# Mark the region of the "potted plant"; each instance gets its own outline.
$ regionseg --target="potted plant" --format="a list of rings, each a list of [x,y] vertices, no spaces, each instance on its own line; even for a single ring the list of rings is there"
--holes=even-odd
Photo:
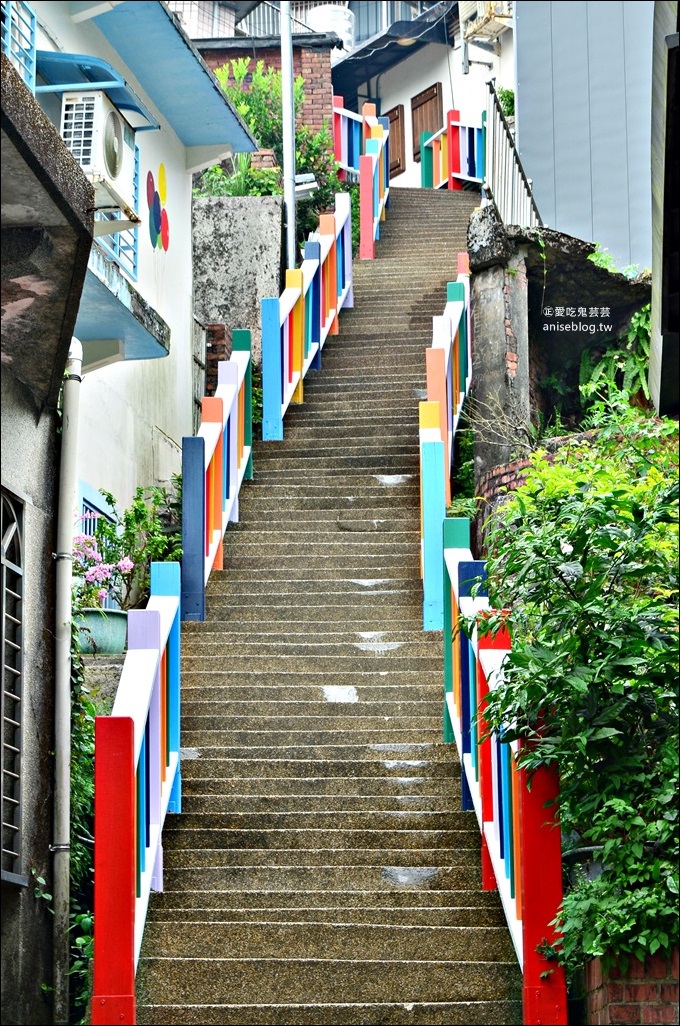
[[[180,506],[177,496],[161,487],[137,488],[130,505],[122,511],[112,493],[102,489],[101,493],[110,508],[110,514],[96,516],[93,534],[76,534],[73,547],[73,604],[74,618],[81,626],[80,637],[81,651],[89,653],[123,652],[125,646],[128,610],[144,606],[149,597],[151,562],[179,560],[181,553],[181,536],[177,513]]]

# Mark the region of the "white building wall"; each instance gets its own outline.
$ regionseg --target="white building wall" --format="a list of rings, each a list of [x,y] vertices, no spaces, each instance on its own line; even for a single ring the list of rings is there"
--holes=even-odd
[[[494,75],[498,62],[492,54],[475,48],[470,50],[470,55],[477,59],[492,63],[494,68],[472,64],[467,75],[462,73],[461,48],[458,41],[454,47],[438,44],[430,44],[387,71],[377,80],[371,80],[371,95],[380,95],[380,108],[385,113],[398,104],[404,104],[406,170],[391,180],[391,187],[420,187],[420,163],[413,160],[413,141],[411,119],[411,98],[439,81],[442,86],[443,116],[451,109],[459,110],[463,123],[481,127],[481,116],[486,107],[487,80]]]
[[[140,87],[131,69],[124,66],[92,21],[74,23],[69,16],[69,4],[41,1],[34,5],[40,22],[38,48],[99,56],[118,69],[161,124],[161,130],[137,132],[136,139],[140,152],[140,171],[138,280],[132,285],[171,327],[170,354],[160,359],[125,361],[86,373],[81,391],[78,455],[79,478],[96,490],[103,487],[112,492],[124,507],[137,486],[162,482],[181,469],[181,437],[192,434],[192,333],[191,176],[185,169],[186,148]],[[161,164],[165,169],[167,191],[161,199],[169,220],[169,244],[167,250],[152,246],[147,198],[147,177],[150,173],[158,190]]]

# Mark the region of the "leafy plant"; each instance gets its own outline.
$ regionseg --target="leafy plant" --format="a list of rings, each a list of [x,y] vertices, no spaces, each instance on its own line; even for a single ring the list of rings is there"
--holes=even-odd
[[[499,103],[502,112],[506,118],[514,116],[515,112],[515,95],[513,90],[501,87],[497,87],[496,93]]]
[[[273,150],[278,168],[264,172],[251,169],[236,173],[213,167],[202,174],[198,186],[198,195],[269,195],[280,193],[280,169],[283,165],[283,117],[281,72],[264,66],[262,59],[253,66],[250,58],[242,57],[228,62],[215,72],[222,88],[257,140],[260,148]],[[296,229],[298,245],[302,245],[310,232],[316,230],[319,213],[333,209],[335,193],[343,190],[343,184],[338,178],[331,134],[325,124],[318,132],[299,122],[300,111],[305,97],[303,76],[297,76],[293,86],[293,103],[296,120],[295,161],[297,174],[314,174],[318,187],[309,199],[298,201]],[[242,192],[220,190],[238,189],[248,189]]]
[[[74,609],[101,605],[107,597],[112,598],[120,609],[127,610],[143,605],[149,597],[151,562],[178,560],[181,556],[181,538],[179,525],[175,519],[176,505],[171,494],[165,488],[154,486],[148,488],[138,487],[128,508],[121,511],[114,496],[104,489],[99,490],[111,509],[110,515],[97,517],[93,535],[77,535],[74,544]]]
[[[608,249],[601,247],[599,243],[595,243],[595,249],[587,258],[597,266],[605,269],[612,273],[620,273],[631,279],[636,277],[639,272],[638,265],[628,265],[622,269],[618,268],[613,256]]]
[[[563,937],[557,953],[570,971],[594,955],[603,955],[604,965],[669,949],[678,943],[677,893],[678,827],[678,474],[677,423],[653,418],[629,406],[626,393],[599,398],[590,415],[597,434],[562,447],[547,461],[543,452],[534,455],[524,482],[488,521],[488,586],[491,605],[503,609],[513,640],[502,683],[490,694],[487,715],[493,729],[504,727],[504,741],[523,738],[520,760],[529,770],[557,763],[560,776],[559,812],[562,830],[570,845],[596,849],[603,868],[599,876],[580,875],[566,896],[557,921]],[[496,630],[500,613],[481,626]]]
[[[628,330],[623,338],[617,340],[603,352],[599,349],[585,349],[582,355],[580,373],[581,391],[586,402],[603,389],[607,392],[628,392],[639,403],[650,403],[648,377],[651,343],[651,304],[647,304],[632,315]]]
[[[227,162],[227,169],[219,164],[207,169],[199,176],[193,191],[195,197],[222,196],[267,196],[282,194],[281,174],[279,168],[253,168],[251,155],[247,153],[234,154]]]

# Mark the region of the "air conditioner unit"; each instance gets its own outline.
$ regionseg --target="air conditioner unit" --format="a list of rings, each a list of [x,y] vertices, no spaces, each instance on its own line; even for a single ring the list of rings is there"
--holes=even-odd
[[[95,187],[95,205],[97,210],[121,211],[128,220],[139,222],[134,201],[135,155],[135,135],[133,129],[103,91],[65,92],[62,98],[61,135],[66,145]]]

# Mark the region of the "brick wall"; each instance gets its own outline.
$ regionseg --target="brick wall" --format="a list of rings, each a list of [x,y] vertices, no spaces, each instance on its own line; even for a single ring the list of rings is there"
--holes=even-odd
[[[302,75],[304,82],[305,99],[298,121],[307,125],[315,131],[321,129],[324,120],[332,132],[332,99],[333,93],[331,77],[330,49],[311,50],[298,46],[293,46],[293,73],[295,77]],[[243,49],[203,50],[202,57],[212,70],[240,57],[248,57],[252,60],[251,69],[260,59],[264,61],[265,68],[280,70],[281,64],[280,50],[275,48],[258,48],[253,56],[253,48],[245,45]],[[250,80],[246,76],[246,84]]]
[[[206,325],[206,395],[214,397],[217,386],[218,371],[217,366],[220,361],[225,361],[230,358],[232,349],[231,342],[231,331],[223,324]]]
[[[585,974],[585,1020],[588,1026],[607,1026],[614,1024],[673,1024],[679,1023],[678,984],[678,948],[670,959],[657,955],[648,957],[644,962],[636,959],[630,962],[625,973],[616,968],[603,975],[600,959],[595,959],[587,966]]]

